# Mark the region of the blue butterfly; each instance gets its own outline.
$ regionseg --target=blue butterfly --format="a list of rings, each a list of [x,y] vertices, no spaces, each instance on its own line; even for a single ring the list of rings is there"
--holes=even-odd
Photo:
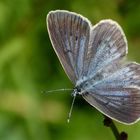
[[[134,123],[139,120],[140,116],[140,65],[135,62],[131,62],[127,63],[124,60],[128,50],[127,41],[124,33],[122,29],[118,24],[118,23],[112,20],[102,20],[98,23],[96,25],[92,26],[89,20],[82,16],[78,14],[72,12],[61,10],[57,10],[55,11],[51,11],[47,16],[47,25],[50,38],[54,49],[66,73],[75,86],[72,94],[75,98],[77,94],[81,95],[88,103],[107,116],[118,121],[122,123],[129,124]]]

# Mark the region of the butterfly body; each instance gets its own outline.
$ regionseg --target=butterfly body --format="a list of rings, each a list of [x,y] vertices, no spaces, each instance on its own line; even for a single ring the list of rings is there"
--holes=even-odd
[[[69,78],[75,86],[72,96],[80,95],[91,105],[104,114],[111,118],[123,123],[127,124],[131,124],[139,120],[140,116],[140,64],[133,62],[129,62],[124,61],[124,58],[128,52],[127,40],[124,33],[122,29],[118,24],[118,23],[110,19],[102,20],[98,23],[96,25],[92,26],[89,20],[82,16],[78,14],[71,12],[62,10],[50,11],[47,17],[47,25],[49,33],[50,38],[54,49],[65,71]]]

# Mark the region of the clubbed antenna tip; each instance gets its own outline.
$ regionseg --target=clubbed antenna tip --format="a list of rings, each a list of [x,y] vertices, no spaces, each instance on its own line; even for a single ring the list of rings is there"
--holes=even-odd
[[[74,102],[75,102],[76,94],[73,96],[73,98],[70,110],[68,115],[67,122],[68,124],[70,121],[70,120],[73,108]]]

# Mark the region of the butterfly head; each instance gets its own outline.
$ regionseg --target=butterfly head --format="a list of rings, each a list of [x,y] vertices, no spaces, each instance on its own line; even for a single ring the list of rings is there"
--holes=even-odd
[[[81,88],[78,86],[76,86],[73,91],[72,94],[73,97],[77,95],[81,95]]]

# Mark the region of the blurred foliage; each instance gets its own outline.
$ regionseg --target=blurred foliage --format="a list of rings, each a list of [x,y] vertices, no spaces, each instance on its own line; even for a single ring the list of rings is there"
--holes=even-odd
[[[140,0],[72,0],[70,1],[64,0],[0,0],[0,139],[3,140],[75,140],[108,140],[115,139],[110,129],[103,126],[103,118],[101,114],[93,108],[80,97],[76,99],[70,124],[65,123],[70,108],[71,100],[70,92],[66,92],[67,94],[52,93],[47,95],[41,91],[60,88],[72,88],[73,86],[67,77],[62,68],[53,49],[48,36],[46,25],[46,15],[50,10],[63,9],[73,11],[79,13],[88,18],[95,24],[101,19],[110,18],[117,21],[123,28],[128,40],[129,50],[128,58],[135,61],[140,62]],[[128,132],[130,140],[138,140],[140,137],[140,122],[132,126],[128,126],[115,122],[120,131],[124,130]]]

